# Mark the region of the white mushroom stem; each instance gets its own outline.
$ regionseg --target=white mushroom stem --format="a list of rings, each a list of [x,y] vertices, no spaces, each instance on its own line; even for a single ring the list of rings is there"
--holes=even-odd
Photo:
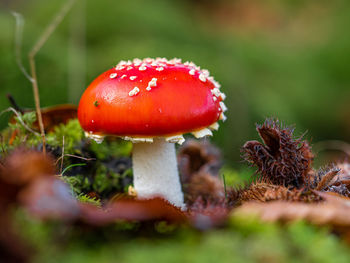
[[[134,185],[138,198],[145,199],[157,196],[162,197],[171,203],[181,208],[185,208],[183,195],[181,187],[177,165],[175,146],[174,143],[165,142],[164,138],[156,138],[152,143],[142,142],[133,144],[133,163]]]

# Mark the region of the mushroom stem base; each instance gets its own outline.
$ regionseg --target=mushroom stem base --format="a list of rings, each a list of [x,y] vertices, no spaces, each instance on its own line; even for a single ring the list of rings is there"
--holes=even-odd
[[[154,143],[135,143],[133,146],[133,163],[134,185],[138,198],[145,199],[157,196],[163,197],[165,199],[176,206],[183,208],[185,207],[184,203],[184,199],[182,191],[178,172],[175,147],[174,143],[169,143],[161,138],[159,139],[154,139]]]

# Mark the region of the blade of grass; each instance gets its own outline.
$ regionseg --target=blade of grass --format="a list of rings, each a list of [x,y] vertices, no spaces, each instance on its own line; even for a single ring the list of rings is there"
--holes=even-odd
[[[62,171],[61,175],[62,177],[64,173],[68,170],[74,167],[79,166],[84,166],[87,164],[85,163],[78,163],[76,164],[72,164],[68,166]]]
[[[226,201],[227,199],[227,189],[225,177],[225,174],[222,175],[224,187],[225,199]]]

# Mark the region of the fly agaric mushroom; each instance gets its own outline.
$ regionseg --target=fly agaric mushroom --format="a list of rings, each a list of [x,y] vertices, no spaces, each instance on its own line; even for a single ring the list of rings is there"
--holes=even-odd
[[[138,198],[150,198],[156,196],[161,196],[176,206],[184,207],[183,195],[179,178],[176,160],[175,143],[183,144],[184,140],[183,133],[191,133],[197,138],[212,135],[211,130],[219,129],[218,120],[225,120],[224,112],[226,108],[223,102],[225,95],[219,91],[220,85],[209,74],[208,70],[202,70],[192,62],[181,63],[180,59],[168,60],[164,58],[151,59],[147,58],[143,60],[122,61],[114,68],[108,70],[96,78],[84,92],[79,103],[78,114],[79,121],[88,136],[96,140],[100,140],[107,135],[118,136],[133,142],[133,163],[134,185]]]

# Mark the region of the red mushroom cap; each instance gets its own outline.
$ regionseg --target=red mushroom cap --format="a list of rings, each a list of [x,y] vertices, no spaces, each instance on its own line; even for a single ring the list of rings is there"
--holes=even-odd
[[[173,136],[202,129],[208,127],[222,118],[225,107],[222,101],[225,95],[220,92],[218,83],[210,76],[208,70],[203,70],[189,62],[182,64],[180,59],[167,60],[162,58],[154,59],[147,58],[143,60],[135,59],[131,61],[122,61],[114,68],[108,70],[96,78],[84,92],[79,103],[78,116],[80,123],[84,130],[92,134],[140,137]]]

